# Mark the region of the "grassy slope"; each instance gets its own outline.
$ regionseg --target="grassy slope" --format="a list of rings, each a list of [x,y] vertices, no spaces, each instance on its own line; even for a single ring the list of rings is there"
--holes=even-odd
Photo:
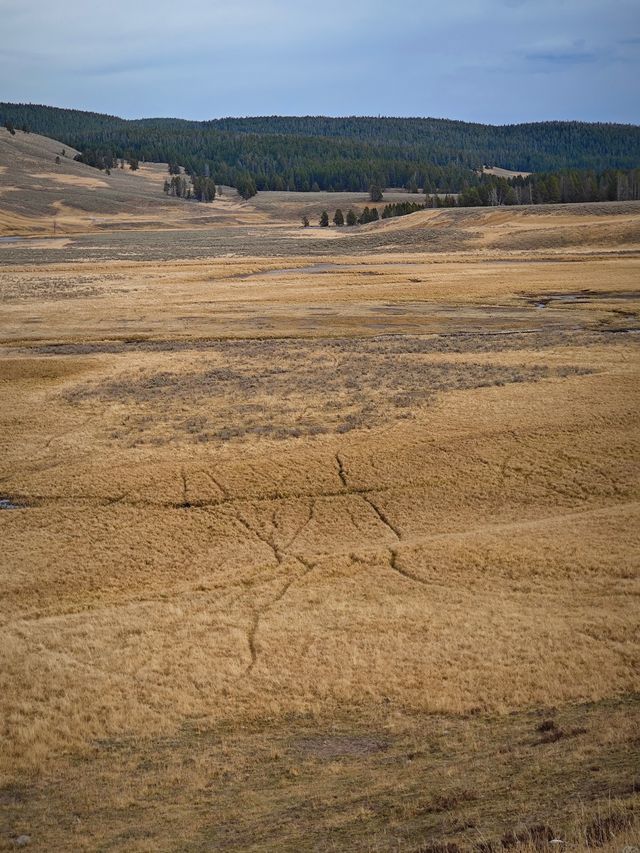
[[[109,175],[73,160],[75,150],[66,147],[66,156],[62,156],[63,144],[49,138],[17,131],[14,137],[4,128],[0,128],[0,233],[4,236],[18,235],[47,236],[95,231],[102,228],[161,227],[209,223],[210,206],[192,204],[165,197],[162,187],[167,167],[158,164],[145,165],[137,172],[115,169]],[[57,155],[62,159],[58,166],[55,161]]]

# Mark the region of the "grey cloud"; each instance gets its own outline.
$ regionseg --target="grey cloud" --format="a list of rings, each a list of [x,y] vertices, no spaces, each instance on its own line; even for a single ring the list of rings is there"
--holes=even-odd
[[[495,122],[571,117],[599,120],[638,121],[634,80],[639,72],[637,3],[628,0],[493,0],[457,0],[454,4],[423,0],[322,0],[185,0],[177,6],[173,0],[111,0],[106,6],[71,0],[59,6],[44,0],[0,0],[4,36],[0,48],[0,97],[92,109],[128,116],[169,115],[199,118],[238,114],[292,113],[434,115]],[[554,87],[548,87],[548,73],[554,73]]]

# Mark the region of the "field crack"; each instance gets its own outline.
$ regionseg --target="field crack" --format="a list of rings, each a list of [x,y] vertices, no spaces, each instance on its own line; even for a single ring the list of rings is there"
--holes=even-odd
[[[335,458],[338,470],[338,475],[344,487],[348,488],[349,486],[347,478],[347,472],[346,472],[342,458],[339,453],[336,453]]]
[[[221,492],[223,499],[227,500],[230,499],[230,495],[228,489],[222,484],[218,478],[213,475],[210,471],[205,470],[204,472],[209,479],[216,487]]]
[[[183,508],[187,509],[191,508],[191,504],[188,499],[188,485],[186,472],[184,468],[181,469],[182,491],[182,501],[179,508]]]
[[[400,529],[391,521],[386,513],[375,503],[373,499],[366,494],[361,493],[362,498],[373,510],[379,519],[394,535],[399,541],[403,538]]]
[[[245,529],[270,548],[273,552],[275,558],[278,565],[282,565],[285,555],[278,547],[275,542],[275,538],[273,534],[270,538],[258,528],[250,524],[242,515],[238,510],[235,516],[238,521]],[[275,517],[275,511],[274,509],[273,522],[274,529],[278,529]]]
[[[247,632],[247,641],[251,659],[248,665],[240,677],[245,678],[249,676],[257,664],[259,655],[256,640],[260,628],[261,622],[264,617],[275,605],[281,601],[296,582],[301,580],[314,570],[317,564],[301,557],[296,557],[297,562],[304,566],[304,572],[294,574],[283,584],[281,588],[269,602],[254,611],[252,622]]]
[[[285,547],[285,552],[289,550],[301,535],[314,520],[317,502],[317,498],[312,498],[309,507],[309,512],[307,520],[301,523],[296,531],[287,543]]]
[[[389,565],[391,570],[402,576],[404,578],[414,583],[417,583],[423,586],[430,586],[425,580],[401,567],[398,564],[398,552],[396,548],[389,548]]]

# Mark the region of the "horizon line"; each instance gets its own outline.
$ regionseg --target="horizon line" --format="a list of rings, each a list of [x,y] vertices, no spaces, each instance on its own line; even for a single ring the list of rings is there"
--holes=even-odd
[[[280,118],[302,119],[309,118],[323,118],[336,120],[345,119],[394,120],[450,122],[499,128],[544,124],[569,124],[602,125],[625,127],[640,127],[640,123],[599,120],[586,120],[574,118],[556,119],[545,119],[499,123],[475,121],[448,117],[423,115],[351,114],[333,115],[320,113],[292,114],[269,113],[250,115],[226,115],[201,119],[185,118],[174,115],[155,115],[126,118],[113,113],[75,107],[62,107],[52,104],[39,103],[28,101],[1,101],[0,106],[41,107],[63,111],[71,111],[102,116],[125,122],[154,121],[179,121],[202,124],[220,121]]]

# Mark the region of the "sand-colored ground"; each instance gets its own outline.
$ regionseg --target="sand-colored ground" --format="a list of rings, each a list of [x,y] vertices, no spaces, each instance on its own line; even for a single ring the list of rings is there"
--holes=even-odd
[[[640,242],[638,205],[539,211],[430,212],[322,240],[280,222],[257,202],[245,208],[257,221],[178,233],[155,229],[67,238],[50,251],[32,240],[0,247],[0,761],[0,850],[26,832],[34,849],[446,851],[544,847],[553,835],[569,850],[617,850],[638,842],[638,647]],[[435,232],[438,250],[425,251],[425,235]]]

